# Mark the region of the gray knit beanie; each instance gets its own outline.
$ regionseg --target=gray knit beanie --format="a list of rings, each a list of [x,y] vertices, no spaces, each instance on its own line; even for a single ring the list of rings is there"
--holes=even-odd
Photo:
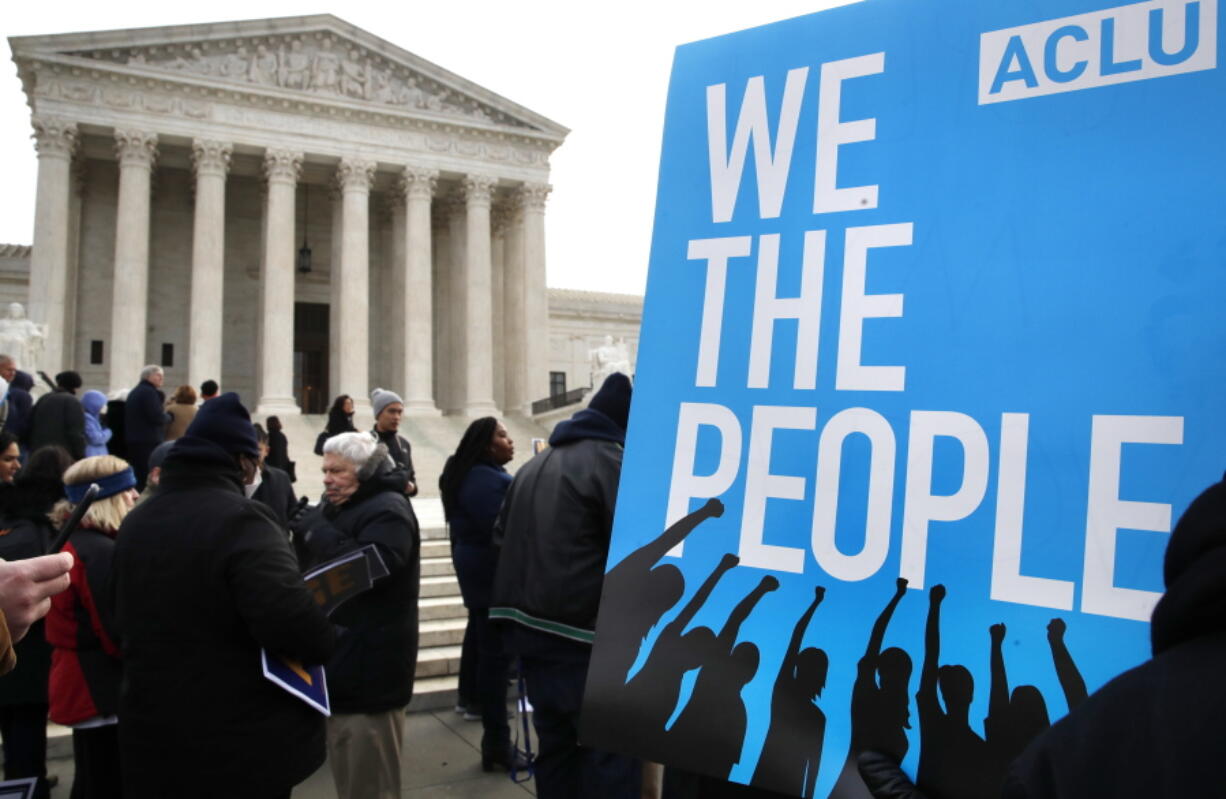
[[[371,393],[371,398],[374,415],[376,419],[387,406],[392,403],[399,403],[403,404],[401,397],[393,392],[382,388],[376,388]]]

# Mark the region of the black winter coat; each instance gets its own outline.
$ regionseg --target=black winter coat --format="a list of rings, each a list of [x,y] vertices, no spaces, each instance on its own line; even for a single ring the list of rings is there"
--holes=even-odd
[[[1220,730],[1226,702],[1226,518],[1226,483],[1218,483],[1201,494],[1190,506],[1172,533],[1165,559],[1166,593],[1155,609],[1151,623],[1154,658],[1107,683],[1062,720],[1038,737],[1013,765],[1004,793],[1007,799],[1154,799],[1161,796],[1188,799],[1226,797],[1226,738]]]
[[[123,433],[127,444],[157,444],[164,440],[165,428],[170,418],[164,407],[163,394],[148,380],[143,380],[130,391],[125,402]]]
[[[29,432],[29,449],[33,451],[48,445],[63,446],[75,460],[84,458],[85,444],[84,429],[85,425],[84,412],[79,400],[73,393],[66,390],[58,389],[40,397],[31,412]]]
[[[500,548],[489,617],[514,621],[535,629],[588,644],[592,642],[605,570],[622,461],[623,430],[602,413],[587,408],[554,429],[549,447],[520,468],[509,488],[494,530],[495,544]]]
[[[8,485],[0,485],[0,557],[7,561],[36,557],[43,554],[55,531],[45,514],[62,494],[61,486]],[[52,648],[46,641],[44,622],[40,620],[30,627],[25,637],[13,647],[18,660],[14,670],[0,679],[0,706],[48,705],[48,683]]]
[[[120,699],[120,739],[125,798],[255,796],[283,793],[315,771],[325,759],[325,718],[262,676],[259,657],[260,647],[310,665],[325,662],[333,650],[333,632],[303,581],[285,536],[264,506],[243,496],[241,476],[231,457],[211,443],[188,435],[178,440],[164,464],[159,490],[127,516],[117,536],[112,592],[126,675]]]
[[[289,476],[282,470],[265,464],[261,474],[261,483],[253,495],[253,499],[263,504],[271,510],[280,528],[288,530],[289,517],[296,508],[297,502]]]
[[[336,652],[327,664],[329,693],[334,713],[348,714],[381,712],[406,707],[412,697],[418,642],[418,599],[420,575],[420,535],[417,520],[407,499],[397,490],[388,488],[376,477],[362,484],[347,502],[338,506],[322,501],[295,528],[307,553],[307,567],[372,543],[376,546],[390,572],[370,590],[347,601],[334,612],[330,620],[340,627]]]

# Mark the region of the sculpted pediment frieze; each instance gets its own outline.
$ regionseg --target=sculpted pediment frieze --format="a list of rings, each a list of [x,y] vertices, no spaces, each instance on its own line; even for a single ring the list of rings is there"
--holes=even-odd
[[[494,106],[448,86],[433,77],[329,31],[291,35],[277,35],[68,51],[65,55],[254,86],[278,88],[324,100],[360,101],[412,112],[422,112],[503,126],[534,129],[531,125]]]

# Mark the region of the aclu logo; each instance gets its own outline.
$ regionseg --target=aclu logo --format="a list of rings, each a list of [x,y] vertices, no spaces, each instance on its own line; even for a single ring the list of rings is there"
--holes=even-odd
[[[980,40],[978,103],[983,105],[1216,68],[1217,0],[1154,0],[1140,3],[983,33]]]

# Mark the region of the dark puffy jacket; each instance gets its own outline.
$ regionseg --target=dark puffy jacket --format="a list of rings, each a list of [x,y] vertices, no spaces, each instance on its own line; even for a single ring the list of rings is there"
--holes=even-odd
[[[190,435],[179,438],[164,464],[159,490],[127,516],[117,538],[112,591],[126,672],[120,703],[121,759],[125,798],[234,796],[238,785],[246,796],[282,794],[314,772],[325,760],[325,717],[262,676],[259,648],[309,664],[324,663],[333,649],[333,632],[301,578],[294,555],[266,507],[243,496],[241,476],[232,458],[217,446]]]
[[[452,557],[465,606],[471,608],[488,608],[497,564],[497,554],[492,542],[493,528],[504,498],[512,479],[505,469],[490,463],[478,463],[473,466],[463,480],[457,494],[457,506],[448,518],[452,548]]]
[[[327,664],[329,693],[334,713],[376,713],[407,706],[412,697],[418,642],[418,599],[420,575],[420,535],[417,520],[407,499],[397,490],[388,487],[376,476],[362,483],[357,492],[340,506],[322,502],[294,527],[307,553],[307,567],[373,543],[390,572],[368,591],[347,601],[332,614],[331,621],[340,628],[336,652]]]
[[[261,483],[251,498],[269,507],[282,530],[287,530],[290,516],[296,508],[297,502],[289,476],[282,470],[265,464],[261,474]]]
[[[1222,712],[1226,705],[1226,514],[1226,484],[1217,483],[1192,502],[1172,533],[1165,559],[1166,592],[1153,613],[1151,627],[1153,658],[1107,683],[1062,720],[1037,738],[1013,765],[1004,793],[1008,799],[1153,799],[1157,797],[1218,797],[1226,795],[1226,736],[1221,735]]]
[[[412,460],[411,446],[408,440],[396,432],[373,429],[372,432],[378,441],[386,447],[395,464],[395,468],[386,479],[391,480],[393,474],[398,481],[402,490],[407,482],[413,482],[413,487],[407,496],[414,496],[418,493],[415,470]]]
[[[148,380],[143,380],[130,391],[125,401],[123,432],[127,443],[154,444],[160,443],[164,440],[165,428],[171,417],[164,409],[162,393]]]
[[[84,411],[78,399],[73,393],[66,390],[58,389],[40,397],[31,412],[29,431],[29,449],[33,451],[48,445],[58,445],[67,450],[74,459],[83,459],[85,448],[85,426]]]
[[[517,622],[534,629],[589,644],[593,637],[608,552],[621,467],[624,431],[605,415],[589,407],[554,429],[549,447],[520,468],[510,486],[495,529],[495,544],[501,547],[491,601],[490,617]]]

